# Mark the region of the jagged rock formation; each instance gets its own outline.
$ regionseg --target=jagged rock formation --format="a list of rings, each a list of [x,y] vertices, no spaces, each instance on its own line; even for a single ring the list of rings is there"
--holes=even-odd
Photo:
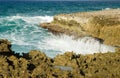
[[[11,45],[9,41],[5,40],[0,40],[0,50],[1,48],[0,53],[0,78],[57,78],[55,77],[59,78],[64,77],[69,78],[71,76],[71,72],[67,71],[63,71],[58,68],[55,68],[53,65],[54,60],[48,57],[43,53],[39,51],[34,50],[29,52],[30,53],[23,53],[23,55],[16,54],[12,51],[11,50],[11,46],[8,45]]]
[[[69,35],[73,35],[77,37],[86,36],[90,36],[103,40],[105,44],[114,46],[118,46],[119,48],[120,44],[120,33],[119,35],[120,31],[120,9],[113,9],[109,10],[106,10],[91,12],[72,13],[70,14],[62,14],[54,16],[54,18],[53,22],[49,23],[44,23],[40,25],[41,27],[46,28],[51,31],[57,33],[55,32],[60,33],[64,33]]]
[[[62,55],[58,55],[54,58],[50,58],[48,57],[43,53],[39,51],[33,50],[28,53],[23,53],[23,55],[16,54],[12,51],[11,50],[10,42],[6,40],[0,40],[0,78],[102,78],[100,77],[107,78],[120,78],[120,52],[119,48],[115,53],[100,53],[85,55],[86,56],[80,55],[76,55],[75,53],[71,52],[66,52],[66,53]]]

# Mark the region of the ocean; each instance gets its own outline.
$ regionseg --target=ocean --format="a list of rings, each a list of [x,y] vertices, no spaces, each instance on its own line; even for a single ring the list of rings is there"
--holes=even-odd
[[[59,14],[65,13],[84,12],[101,10],[108,9],[115,9],[120,8],[120,1],[0,1],[0,39],[7,39],[11,42],[12,46],[12,50],[18,53],[22,54],[23,52],[26,53],[30,51],[31,50],[39,50],[45,53],[47,56],[52,57],[56,56],[57,54],[61,54],[68,51],[72,51],[78,54],[92,54],[96,52],[107,52],[109,51],[114,52],[115,48],[111,46],[109,46],[102,44],[98,41],[95,39],[91,37],[87,37],[81,38],[77,40],[74,40],[72,36],[63,35],[59,35],[59,36],[53,34],[46,29],[44,29],[40,27],[40,23],[49,22],[50,22],[53,20],[53,16]]]

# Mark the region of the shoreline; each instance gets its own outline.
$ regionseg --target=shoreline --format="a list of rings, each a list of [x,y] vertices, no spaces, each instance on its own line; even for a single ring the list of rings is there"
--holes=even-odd
[[[45,23],[41,24],[42,27],[47,29],[53,32],[62,33],[69,35],[74,35],[78,38],[82,36],[91,36],[97,39],[103,40],[103,43],[109,45],[118,47],[115,52],[100,53],[88,54],[86,55],[76,54],[72,52],[65,52],[64,54],[60,54],[53,58],[50,58],[43,53],[43,52],[35,50],[33,50],[27,53],[23,53],[23,55],[18,54],[20,53],[15,53],[11,48],[11,43],[7,40],[0,40],[0,77],[3,78],[52,78],[99,78],[103,77],[108,78],[119,78],[120,76],[120,50],[119,45],[120,47],[120,34],[119,36],[120,30],[120,11],[119,9],[117,10],[106,10],[102,11],[77,13],[69,14],[65,14],[57,15],[54,17],[54,21],[50,23]]]
[[[97,11],[89,12],[83,12],[67,14],[62,14],[56,15],[54,16],[54,20],[50,23],[43,23],[39,25],[44,28],[49,30],[51,32],[60,34],[59,33],[70,35],[70,36],[73,35],[77,38],[84,36],[90,36],[98,39],[103,40],[103,43],[109,45],[113,46],[120,47],[120,34],[119,36],[120,30],[119,32],[120,28],[120,9],[112,9],[108,10]]]

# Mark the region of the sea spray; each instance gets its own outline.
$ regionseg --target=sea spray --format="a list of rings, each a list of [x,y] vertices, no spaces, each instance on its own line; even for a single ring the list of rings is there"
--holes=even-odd
[[[51,50],[53,49],[57,51],[61,51],[61,53],[63,53],[69,51],[71,52],[72,51],[76,53],[77,54],[91,54],[100,52],[104,53],[105,52],[115,52],[115,47],[109,46],[101,43],[100,40],[96,39],[92,37],[82,37],[76,40],[75,41],[73,36],[62,35],[60,36],[54,36],[50,38],[48,38],[45,40],[44,41],[44,47],[47,47],[47,49],[51,49]]]
[[[53,19],[53,17],[51,16],[35,16],[31,17],[23,16],[16,15],[18,16],[14,16],[0,17],[0,34],[0,38],[5,39],[7,39],[11,41],[13,45],[12,48],[14,51],[19,53],[24,52],[28,52],[33,49],[40,50],[46,53],[48,56],[53,57],[58,54],[64,53],[64,52],[68,51],[72,51],[78,54],[91,54],[99,52],[109,52],[107,51],[114,52],[116,48],[102,44],[100,41],[94,38],[90,37],[83,37],[79,39],[75,40],[74,40],[72,36],[63,35],[59,36],[54,35],[47,30],[40,27],[39,28],[39,23],[47,22],[51,22]]]

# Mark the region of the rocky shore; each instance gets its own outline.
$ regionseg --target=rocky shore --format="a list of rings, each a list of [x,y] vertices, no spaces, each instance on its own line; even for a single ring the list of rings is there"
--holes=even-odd
[[[57,55],[57,56],[53,58],[49,58],[47,55],[40,51],[34,50],[33,50],[28,53],[24,53],[21,55],[11,50],[11,43],[7,40],[0,40],[0,78],[120,78],[120,50],[119,46],[120,46],[120,19],[120,9],[112,9],[114,10],[109,10],[90,12],[86,12],[69,14],[65,14],[57,15],[54,17],[54,21],[50,23],[44,23],[40,25],[44,28],[46,28],[54,33],[63,33],[69,35],[73,35],[77,38],[81,37],[82,36],[89,36],[94,37],[100,40],[105,44],[118,47],[115,52],[99,53],[90,54],[86,55],[76,54],[72,52],[67,52],[61,55]]]
[[[102,78],[120,78],[120,57],[120,52],[119,48],[115,53],[100,53],[85,55],[85,56],[78,54],[80,55],[77,55],[72,52],[66,52],[66,53],[62,55],[58,55],[54,58],[50,58],[48,57],[43,53],[42,52],[33,50],[28,53],[23,53],[23,55],[21,55],[14,53],[11,49],[11,45],[9,41],[5,40],[0,40],[0,78]]]
[[[109,10],[106,10],[90,12],[70,13],[72,14],[62,14],[54,16],[54,20],[50,23],[42,23],[40,26],[49,30],[50,31],[57,33],[63,33],[69,35],[73,35],[78,38],[82,36],[91,36],[101,40],[102,42],[103,40],[103,43],[108,45],[120,47],[120,33],[119,35],[120,31],[120,9],[113,9]]]

